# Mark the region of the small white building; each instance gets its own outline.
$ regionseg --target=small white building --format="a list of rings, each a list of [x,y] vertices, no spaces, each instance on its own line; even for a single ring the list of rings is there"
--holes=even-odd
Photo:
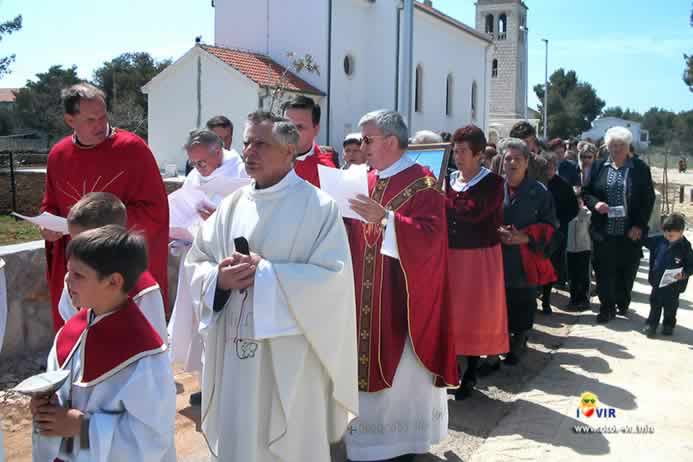
[[[215,0],[215,46],[196,46],[143,87],[149,98],[149,143],[160,164],[175,163],[182,169],[185,157],[181,149],[188,129],[203,125],[210,116],[222,114],[230,118],[235,125],[234,146],[239,149],[246,114],[263,106],[261,98],[277,81],[263,76],[270,73],[275,77],[291,66],[288,52],[301,56],[309,53],[320,68],[320,74],[303,72],[292,76],[297,92],[316,98],[322,107],[320,143],[333,145],[340,150],[345,135],[357,130],[358,119],[367,112],[383,108],[396,109],[401,91],[403,14],[400,0],[269,0],[263,1]],[[451,132],[469,123],[488,129],[492,38],[436,10],[430,1],[415,3],[412,78],[412,132],[423,129]],[[247,59],[252,59],[252,65],[240,66]]]
[[[596,142],[603,138],[607,130],[616,126],[621,126],[626,128],[631,131],[633,138],[633,145],[636,152],[641,152],[646,150],[649,146],[649,131],[641,128],[641,123],[620,118],[614,117],[601,117],[596,119],[592,123],[592,128],[581,135],[581,139],[585,140],[589,139]]]

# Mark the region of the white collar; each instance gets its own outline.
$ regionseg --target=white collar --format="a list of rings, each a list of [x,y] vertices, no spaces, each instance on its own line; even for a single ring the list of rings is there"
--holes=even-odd
[[[296,158],[297,161],[304,161],[310,156],[314,154],[316,144],[314,142],[310,150],[306,153]]]
[[[383,179],[391,177],[405,170],[416,163],[409,157],[404,152],[401,157],[395,162],[391,165],[383,170],[377,172],[377,178]]]
[[[461,177],[461,173],[459,170],[452,173],[450,177],[450,184],[452,189],[457,192],[465,192],[477,184],[491,172],[490,170],[482,166],[480,170],[472,179],[467,182],[460,181]]]
[[[303,181],[296,173],[294,169],[291,169],[279,182],[267,188],[261,189],[255,189],[256,184],[254,179],[249,190],[250,196],[257,198],[268,196],[293,186]]]

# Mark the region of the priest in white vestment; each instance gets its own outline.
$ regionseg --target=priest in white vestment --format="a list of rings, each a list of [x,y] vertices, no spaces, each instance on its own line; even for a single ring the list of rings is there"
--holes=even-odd
[[[202,192],[206,198],[206,202],[197,212],[200,216],[200,223],[211,215],[224,197],[220,192],[205,191],[205,186],[214,182],[222,182],[226,179],[248,179],[243,161],[237,153],[224,150],[222,146],[222,139],[211,130],[192,130],[184,146],[193,169],[186,178],[182,186],[183,190],[194,189]],[[193,303],[190,291],[190,274],[186,272],[183,264],[190,244],[183,242],[175,242],[171,250],[180,257],[177,290],[174,306],[168,329],[170,340],[170,352],[172,361],[182,365],[187,372],[199,373],[202,369],[202,339],[198,331],[199,321],[199,314],[193,310]],[[196,402],[193,394],[192,402],[199,405],[199,394]]]
[[[215,213],[202,225],[184,264],[193,275],[191,291],[201,313],[200,331],[205,337],[205,365],[202,384],[202,429],[214,460],[254,462],[321,462],[330,460],[329,444],[341,439],[358,405],[353,273],[347,236],[337,204],[325,194],[298,177],[292,167],[299,132],[293,124],[268,113],[257,112],[249,115],[244,136],[246,170],[255,181],[224,200]],[[242,238],[247,240],[248,257],[239,253],[246,246]]]

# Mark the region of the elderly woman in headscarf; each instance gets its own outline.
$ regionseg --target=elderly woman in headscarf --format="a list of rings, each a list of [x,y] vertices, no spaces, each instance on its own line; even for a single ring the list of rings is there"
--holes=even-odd
[[[631,299],[632,288],[642,254],[643,239],[647,236],[649,221],[655,198],[654,189],[649,166],[636,157],[631,157],[629,150],[632,139],[631,131],[623,127],[612,127],[606,132],[604,141],[609,153],[608,159],[598,161],[593,165],[589,183],[583,189],[583,200],[592,213],[591,230],[594,246],[594,256],[600,306],[597,322],[606,323],[615,318],[617,310],[622,316],[627,313]]]
[[[528,176],[530,152],[525,142],[515,138],[506,138],[500,142],[500,151],[503,156],[505,176],[504,194],[503,225],[499,229],[502,246],[510,339],[510,351],[505,360],[506,364],[513,365],[518,363],[521,353],[526,349],[527,333],[533,326],[536,303],[537,288],[555,280],[555,272],[548,257],[550,244],[557,222],[553,200],[549,191],[541,184]]]

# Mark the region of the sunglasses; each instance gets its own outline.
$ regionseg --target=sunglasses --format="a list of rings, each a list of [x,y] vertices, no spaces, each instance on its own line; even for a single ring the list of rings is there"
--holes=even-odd
[[[208,163],[206,160],[200,160],[198,161],[190,161],[190,164],[193,168],[198,169],[204,169],[207,167]]]
[[[364,135],[362,138],[362,143],[364,143],[368,145],[372,144],[375,138],[383,138],[389,136],[387,135]]]

